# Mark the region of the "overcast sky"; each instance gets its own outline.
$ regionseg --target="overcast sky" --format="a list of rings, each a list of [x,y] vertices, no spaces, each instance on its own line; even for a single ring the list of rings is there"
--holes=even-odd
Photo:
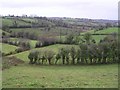
[[[0,14],[3,15],[13,14],[16,15],[24,15],[22,14],[33,15],[43,16],[52,17],[65,17],[82,18],[100,19],[118,19],[118,1],[120,0],[0,0]]]

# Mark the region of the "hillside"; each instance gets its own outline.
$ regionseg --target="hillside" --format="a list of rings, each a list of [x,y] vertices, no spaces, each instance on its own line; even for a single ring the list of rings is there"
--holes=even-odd
[[[119,61],[118,56],[118,50],[117,46],[118,44],[118,40],[117,36],[118,30],[117,26],[118,24],[116,20],[105,20],[78,18],[56,17],[22,16],[11,16],[2,16],[3,26],[0,30],[1,35],[2,33],[2,39],[0,42],[0,54],[2,54],[2,65],[3,79],[2,84],[3,88],[44,88],[42,89],[49,88],[74,88],[72,87],[79,88],[114,88],[118,87],[118,65]]]
[[[56,54],[58,52],[60,48],[64,47],[68,47],[66,48],[70,47],[69,48],[73,46],[73,47],[77,47],[79,46],[71,45],[65,45],[61,44],[60,46],[60,44],[56,44],[56,45],[47,46],[42,48],[38,48],[32,49],[28,51],[25,51],[17,54],[11,55],[9,56],[12,57],[10,56],[14,56],[22,60],[27,62],[28,64],[29,61],[28,56],[29,52],[33,50],[33,51],[36,50],[40,51],[45,50],[51,50],[55,52]]]
[[[96,31],[98,30],[91,30],[84,33],[80,33],[83,34],[87,33],[94,34],[107,34],[118,33],[118,28],[109,28],[105,29]]]
[[[34,27],[32,28],[38,27],[36,28],[45,27],[62,27],[81,29],[81,31],[83,30],[87,30],[99,28],[99,26],[104,26],[102,27],[111,26],[117,26],[118,24],[116,20],[101,20],[93,19],[77,18],[69,18],[65,17],[61,18],[57,17],[25,17],[15,16],[9,17],[11,16],[5,16],[7,17],[2,17],[3,27],[6,26],[13,28],[19,28],[17,27],[23,28],[25,27],[28,28]]]
[[[6,54],[7,54],[14,51],[18,48],[20,48],[12,45],[11,45],[3,43],[0,43],[0,46],[2,46],[2,49],[0,51],[1,51]]]
[[[109,28],[105,29],[96,31],[98,30],[91,30],[86,32],[80,33],[81,36],[79,37],[83,38],[83,34],[84,36],[87,32],[88,33],[92,34],[92,38],[98,43],[99,41],[103,39],[108,35],[115,33],[117,34],[118,32],[118,28]]]

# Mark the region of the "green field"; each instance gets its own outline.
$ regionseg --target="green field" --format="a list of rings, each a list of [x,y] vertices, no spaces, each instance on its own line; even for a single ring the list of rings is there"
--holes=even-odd
[[[16,50],[18,47],[12,45],[1,43],[0,42],[0,46],[2,46],[2,52],[5,53],[5,54]]]
[[[37,20],[38,19],[28,18],[23,18],[21,19],[29,22],[36,22]]]
[[[29,41],[29,42],[31,46],[31,48],[35,48],[35,46],[37,42],[37,40],[33,40],[21,38],[10,38],[10,41],[20,41],[18,40],[22,41],[20,40],[28,41]]]
[[[3,31],[6,35],[10,35],[11,34],[7,32],[2,30],[1,28],[0,31],[0,35],[1,35]]]
[[[92,39],[93,39],[97,42],[95,43],[99,43],[100,40],[105,38],[107,36],[105,35],[92,35]],[[81,40],[83,37],[84,36],[80,36]]]
[[[86,32],[80,34],[83,35],[86,33],[95,34],[110,34],[116,32],[114,33],[118,33],[118,28],[110,28],[106,29],[103,30],[97,31],[94,33],[94,30],[93,30],[88,31]],[[98,43],[101,39],[105,39],[103,38],[107,36],[105,35],[92,35],[92,38],[96,40],[95,41]],[[79,36],[82,38],[84,36]]]
[[[110,34],[116,32],[114,33],[118,33],[118,28],[106,28],[108,29],[101,30],[94,32],[94,30],[91,30],[80,34],[84,34],[90,32],[88,33],[95,34]]]
[[[44,36],[51,37],[55,37],[60,35],[60,31],[62,36],[73,33],[75,33],[75,30],[74,30],[70,28],[70,29],[63,27],[54,27],[56,28],[51,28],[48,32],[48,30],[45,29],[47,28],[29,28],[23,29],[25,28],[21,29],[23,28],[13,29],[9,29],[13,32],[17,32],[15,33],[23,31],[24,32],[28,32],[36,35],[37,36]]]
[[[13,66],[12,68],[4,70],[3,73],[3,83],[2,81],[3,88],[10,88],[14,87],[19,88],[66,88],[86,88],[117,88],[118,86],[118,66],[117,64],[109,65],[105,65],[87,66],[40,66],[25,64],[26,65],[22,64],[24,65]]]
[[[6,37],[8,35],[8,37],[10,41],[18,41],[21,40],[26,42],[29,41],[32,48],[29,50],[14,54],[9,55],[5,58],[10,57],[14,59],[12,62],[12,59],[11,59],[11,63],[14,61],[14,63],[17,63],[13,65],[12,63],[11,66],[9,68],[6,68],[2,71],[2,85],[3,85],[3,88],[118,88],[118,64],[97,64],[97,65],[80,65],[80,64],[71,65],[72,64],[64,65],[62,64],[62,59],[61,59],[58,61],[57,65],[53,64],[52,65],[48,64],[48,61],[43,64],[36,65],[36,64],[29,64],[29,62],[28,56],[30,52],[35,50],[42,51],[40,53],[46,53],[44,51],[54,51],[55,53],[58,53],[58,52],[60,48],[66,47],[65,48],[75,47],[77,50],[79,46],[78,45],[68,45],[68,44],[54,44],[54,45],[44,46],[45,47],[35,48],[35,45],[37,41],[37,39],[35,40],[26,39],[27,37],[26,38],[20,38],[21,36],[19,36],[16,38],[16,36],[13,39],[12,34],[18,33],[17,32],[29,32],[29,34],[32,34],[39,37],[39,38],[45,37],[45,38],[54,38],[60,40],[60,33],[61,33],[61,40],[65,41],[66,40],[66,36],[70,34],[74,34],[75,35],[77,34],[78,35],[80,32],[81,36],[78,36],[83,39],[83,35],[88,32],[92,34],[110,34],[115,32],[118,33],[118,28],[110,28],[94,32],[95,30],[90,30],[86,32],[83,32],[84,30],[81,30],[82,26],[77,26],[77,25],[93,25],[94,27],[95,23],[91,23],[91,22],[82,22],[76,19],[67,19],[67,20],[64,19],[63,21],[67,23],[74,24],[73,28],[67,27],[67,26],[59,26],[59,25],[57,27],[56,22],[52,22],[44,19],[36,19],[36,18],[10,18],[9,16],[8,18],[2,18],[3,26],[14,26],[15,21],[17,23],[17,26],[28,26],[31,27],[32,23],[29,22],[38,23],[38,25],[46,24],[46,25],[49,25],[46,27],[46,26],[41,26],[38,28],[10,28],[11,33],[3,31],[0,29],[0,34],[2,32],[6,33]],[[18,47],[13,45],[5,44],[5,43],[0,43],[0,49],[3,53],[7,54],[11,52],[14,52]],[[97,43],[102,39],[108,35],[92,35],[92,39],[95,39]],[[6,59],[6,61],[7,63],[10,63],[10,58]],[[54,62],[55,59],[55,56],[53,57],[51,62]],[[69,55],[70,58],[69,58],[70,63],[72,61],[71,56]],[[18,63],[18,61],[23,61],[23,63]],[[50,27],[50,30],[47,28]],[[6,66],[7,67],[7,64],[5,63]],[[87,58],[87,61],[89,58]],[[5,60],[3,59],[4,62]],[[14,57],[12,57],[13,55]],[[76,58],[75,60],[77,60]]]
[[[30,23],[27,23],[18,19],[10,18],[2,18],[2,24],[5,26],[13,26],[15,24],[13,24],[15,20],[18,26],[31,25]]]

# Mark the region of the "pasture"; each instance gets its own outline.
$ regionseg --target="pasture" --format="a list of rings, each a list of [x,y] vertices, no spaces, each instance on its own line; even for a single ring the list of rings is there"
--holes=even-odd
[[[49,66],[39,66],[41,65],[35,66],[37,65],[21,64],[23,65],[14,66],[9,69],[4,70],[3,73],[3,84],[2,82],[3,88],[13,88],[11,87],[18,88],[74,88],[72,87],[77,88],[117,88],[118,86],[118,66],[117,64],[109,65],[104,65],[86,66]]]
[[[110,34],[116,32],[114,33],[118,33],[118,28],[106,28],[108,29],[99,30],[95,32],[94,31],[96,30],[92,30],[82,33],[81,34],[89,33],[88,32],[92,34]]]
[[[35,48],[35,47],[37,40],[33,40],[21,38],[10,38],[9,40],[14,42],[15,41],[29,41],[29,42],[31,46],[31,48]]]
[[[99,22],[97,23],[91,21],[84,21],[84,19],[61,18],[53,19],[42,17],[37,18],[31,17],[4,17],[2,20],[4,28],[2,31],[0,28],[0,33],[5,34],[0,44],[0,50],[3,55],[3,59],[5,67],[10,64],[10,68],[5,68],[2,72],[2,76],[3,83],[2,81],[3,88],[60,88],[118,88],[118,66],[117,62],[119,61],[117,57],[117,39],[112,37],[107,37],[107,34],[118,33],[118,28],[113,26],[114,27],[107,28],[103,25],[104,30],[96,30],[100,27],[93,28],[94,24],[99,26]],[[102,41],[106,36],[108,39]],[[104,34],[102,35],[92,35],[94,34]],[[58,60],[58,63],[55,63],[55,60]],[[36,62],[31,63],[33,60]],[[100,39],[101,41],[103,42],[99,43]],[[15,43],[19,41],[21,43]],[[7,25],[7,30],[6,28]],[[43,59],[43,64],[42,62]]]
[[[3,18],[2,21],[3,25],[8,26],[13,26],[15,21],[16,21],[16,22],[18,26],[22,26],[27,25],[25,26],[30,25],[32,24],[28,23],[27,23],[18,19],[10,18]]]
[[[0,43],[1,48],[2,47],[1,51],[6,54],[16,50],[18,47],[11,45],[3,43]]]
[[[118,28],[106,28],[108,29],[101,30],[94,32],[94,30],[92,30],[85,32],[81,33],[81,35],[83,35],[87,33],[94,34],[107,34],[118,33]],[[100,40],[105,38],[107,36],[105,35],[92,35],[92,39],[93,39],[98,43]],[[82,38],[83,38],[83,36],[79,36]]]

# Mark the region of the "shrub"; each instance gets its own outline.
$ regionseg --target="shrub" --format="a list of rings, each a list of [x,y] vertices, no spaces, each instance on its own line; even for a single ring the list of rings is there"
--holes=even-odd
[[[52,60],[55,54],[53,51],[48,50],[46,51],[45,52],[45,57],[48,61],[50,66],[52,64],[51,60]]]

